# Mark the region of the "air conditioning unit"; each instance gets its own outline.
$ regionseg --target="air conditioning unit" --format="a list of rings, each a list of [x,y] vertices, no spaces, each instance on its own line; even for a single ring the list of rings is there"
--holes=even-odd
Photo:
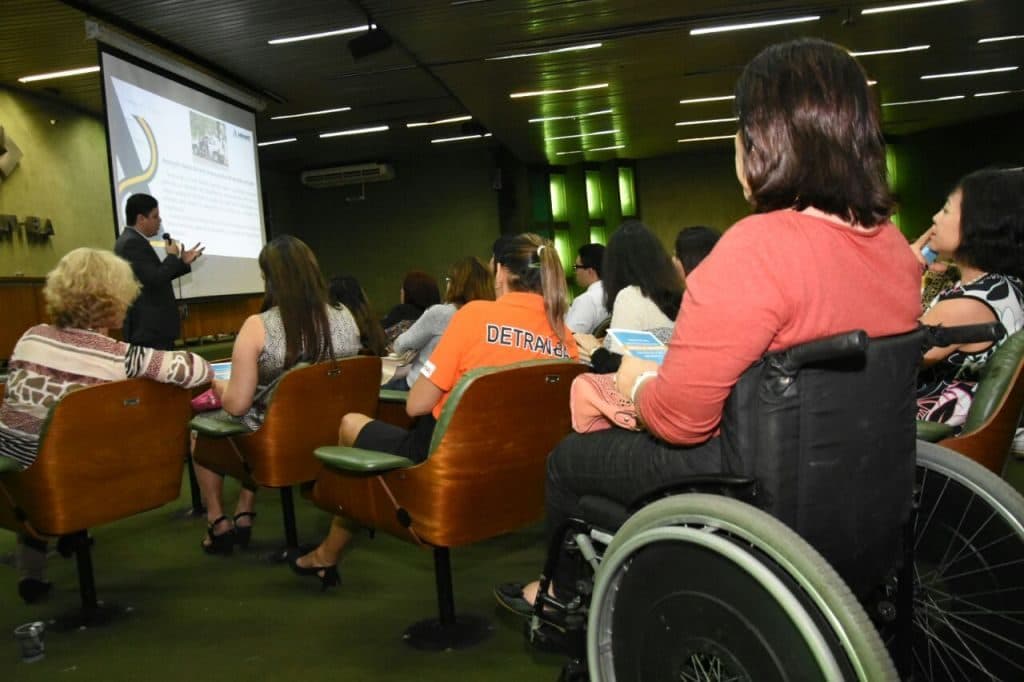
[[[393,166],[389,164],[373,163],[333,167],[303,171],[299,177],[303,185],[313,188],[326,188],[377,182],[388,181],[395,178],[395,171]]]

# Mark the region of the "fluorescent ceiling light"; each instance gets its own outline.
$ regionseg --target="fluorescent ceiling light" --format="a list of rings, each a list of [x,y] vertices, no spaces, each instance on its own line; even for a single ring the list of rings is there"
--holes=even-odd
[[[690,104],[731,100],[735,99],[735,95],[727,95],[725,96],[718,96],[698,98],[680,100],[678,104]]]
[[[620,131],[617,129],[606,130],[577,134],[549,137],[545,138],[545,141],[551,141],[567,139],[575,139],[595,136],[615,134]]]
[[[432,121],[416,122],[407,123],[405,127],[410,128],[447,124],[471,120],[473,116],[467,115],[452,117]]]
[[[919,9],[943,5],[956,4],[965,2],[968,0],[928,0],[930,1],[916,2],[864,9],[860,12],[864,15],[907,10]]]
[[[528,123],[535,123],[562,120],[574,120],[594,116],[614,113],[612,109],[606,109],[597,111],[574,115],[556,116],[529,119]]]
[[[512,93],[508,96],[513,99],[519,98],[559,94],[569,93],[588,90],[600,89],[608,87],[608,83],[591,84],[574,88],[560,89],[555,89]]]
[[[719,136],[693,137],[693,138],[678,139],[677,142],[680,143],[685,143],[706,141],[719,140],[734,139],[735,135],[721,135]]]
[[[385,131],[389,130],[389,125],[380,125],[378,126],[374,126],[337,131],[326,133],[322,133],[318,136],[321,138],[328,138],[332,137],[365,134]]]
[[[876,80],[868,80],[867,83],[868,87],[877,85],[878,81]]]
[[[730,122],[738,121],[738,117],[727,117],[725,118],[720,118],[699,120],[679,122],[675,122],[675,126],[686,126],[710,124]]]
[[[360,32],[364,32],[376,28],[376,24],[367,24],[330,31],[296,36],[272,39],[267,41],[269,45],[276,45],[330,37]]]
[[[617,145],[602,147],[592,148],[585,151],[606,151],[620,149],[624,148],[626,146],[623,144],[621,145]]]
[[[351,110],[351,107],[340,107],[330,109],[306,112],[286,115],[272,116],[270,120],[281,120],[330,114],[331,113],[347,112]]]
[[[485,61],[493,61],[532,57],[553,54],[570,52],[594,49],[602,47],[602,43],[599,42],[541,51],[520,53],[486,58]]]
[[[61,78],[98,72],[100,71],[100,66],[92,66],[54,72],[25,76],[17,79],[20,83],[26,83],[44,80]]]
[[[852,56],[857,57],[904,53],[928,50],[931,45],[926,44],[924,45],[918,45],[901,48],[884,49],[867,51],[855,51],[848,53]]]
[[[491,132],[484,134],[476,134],[452,137],[431,139],[431,144],[454,142],[475,139],[487,138],[492,136]]]
[[[964,99],[965,95],[956,95],[950,96],[927,99],[902,101],[885,103],[882,104],[883,107],[915,104],[948,101]]]
[[[1024,92],[1024,90],[1006,90],[1002,91],[980,92],[973,95],[975,97],[983,97],[994,96]]]
[[[697,29],[693,29],[688,33],[691,35],[699,35],[733,31],[753,29],[767,27],[790,24],[811,22],[819,20],[821,16],[813,15],[783,19],[717,26]]]
[[[556,152],[556,155],[568,155],[581,154],[585,153],[585,150],[572,150],[574,151],[570,151]]]
[[[257,143],[257,147],[262,147],[293,142],[297,141],[297,138],[293,137],[279,139],[262,142]]]
[[[993,42],[997,42],[1011,40],[1024,39],[1024,33],[1019,35],[1012,35],[998,36],[986,38],[979,39],[977,43],[981,44]]]
[[[921,76],[922,80],[982,75],[996,73],[1014,71],[1018,69],[1018,66],[1010,66],[1006,67],[1000,67],[988,69],[971,70],[967,71],[935,74],[930,74]]]

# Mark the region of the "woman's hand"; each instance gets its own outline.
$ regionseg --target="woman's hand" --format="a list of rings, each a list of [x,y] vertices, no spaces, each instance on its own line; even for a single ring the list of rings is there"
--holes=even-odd
[[[658,364],[652,361],[644,360],[628,355],[624,355],[619,369],[615,375],[615,385],[618,392],[626,398],[630,398],[635,381],[644,372],[658,371]]]
[[[579,359],[581,362],[590,363],[592,352],[601,346],[601,342],[596,337],[591,334],[583,333],[574,333],[574,338],[577,344]]]
[[[923,248],[927,245],[934,233],[934,228],[929,228],[916,239],[910,246],[913,255],[923,268],[938,273],[944,273],[948,268],[948,263],[936,261],[930,264],[925,259],[922,252]]]
[[[222,401],[223,396],[228,384],[228,380],[213,378],[211,381],[213,394],[220,400]]]

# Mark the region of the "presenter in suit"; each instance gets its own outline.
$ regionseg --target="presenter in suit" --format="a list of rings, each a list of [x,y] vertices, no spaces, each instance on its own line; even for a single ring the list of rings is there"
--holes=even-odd
[[[160,233],[161,221],[157,199],[145,194],[133,194],[126,202],[126,227],[115,243],[115,253],[129,262],[136,277],[142,285],[141,293],[127,312],[123,328],[123,338],[128,343],[159,349],[173,349],[175,340],[180,336],[180,318],[172,286],[173,280],[191,271],[191,265],[204,251],[199,243],[191,249],[183,250],[183,246],[167,239],[166,257],[162,262],[148,241]]]

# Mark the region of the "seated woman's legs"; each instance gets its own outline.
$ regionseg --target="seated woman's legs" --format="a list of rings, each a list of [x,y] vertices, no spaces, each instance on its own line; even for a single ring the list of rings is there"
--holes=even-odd
[[[15,551],[15,563],[18,575],[18,588],[19,596],[27,603],[31,604],[41,600],[46,597],[52,588],[52,583],[46,580],[47,542],[19,533]]]

